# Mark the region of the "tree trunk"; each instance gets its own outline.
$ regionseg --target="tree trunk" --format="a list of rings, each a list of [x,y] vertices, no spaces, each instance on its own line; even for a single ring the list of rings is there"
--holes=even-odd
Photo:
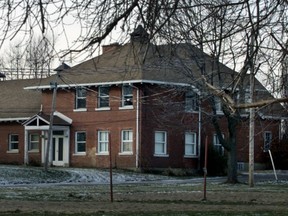
[[[227,183],[231,183],[234,184],[238,182],[237,171],[237,146],[236,131],[237,131],[236,127],[238,123],[238,118],[235,116],[229,116],[228,118],[228,122],[229,136],[227,142],[227,143],[229,146],[227,165]]]

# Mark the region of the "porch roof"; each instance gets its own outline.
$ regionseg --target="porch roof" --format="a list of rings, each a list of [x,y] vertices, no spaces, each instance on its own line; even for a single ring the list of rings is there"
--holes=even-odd
[[[25,126],[39,126],[50,125],[50,116],[49,114],[45,114],[41,112],[40,112],[29,119],[22,124]],[[58,126],[70,126],[72,122],[73,121],[69,118],[60,113],[56,112],[55,113],[53,116],[53,125]]]

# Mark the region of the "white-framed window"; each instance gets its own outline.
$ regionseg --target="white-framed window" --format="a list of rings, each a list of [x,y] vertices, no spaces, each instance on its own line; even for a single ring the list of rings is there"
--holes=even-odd
[[[75,105],[75,109],[86,109],[86,104],[87,90],[84,88],[76,88],[76,92]]]
[[[109,95],[110,87],[108,86],[99,86],[98,89],[98,108],[105,108],[109,107]]]
[[[194,112],[199,111],[199,98],[198,94],[194,93],[196,92],[191,91],[187,91],[185,94],[185,111],[188,112]]]
[[[192,132],[186,132],[185,135],[185,156],[197,156],[197,148],[196,139],[197,141],[196,137],[197,137],[196,133]]]
[[[270,149],[272,140],[272,132],[270,131],[265,131],[264,134],[264,152],[268,151]]]
[[[86,132],[80,131],[82,132],[76,132],[75,135],[75,153],[77,154],[86,153]]]
[[[29,134],[29,141],[28,150],[31,151],[39,151],[39,147],[40,139],[39,134],[35,133],[31,133],[33,134]]]
[[[98,131],[98,153],[101,154],[109,154],[109,131]]]
[[[133,90],[132,86],[128,85],[123,85],[122,88],[122,107],[131,106],[133,106]]]
[[[155,143],[154,153],[157,157],[157,155],[161,156],[162,155],[167,155],[167,132],[165,131],[155,131],[155,139],[154,137]]]
[[[121,133],[121,153],[126,154],[132,154],[133,150],[132,151],[133,137],[133,131],[131,130],[122,130]]]
[[[223,113],[222,107],[222,103],[220,98],[219,97],[215,97],[214,100],[215,105],[216,113]]]
[[[8,147],[9,151],[18,151],[19,149],[19,135],[17,134],[9,134],[9,145]]]
[[[213,143],[215,151],[216,151],[220,154],[218,155],[222,155],[223,157],[224,153],[224,148],[220,142],[218,137],[217,134],[214,134],[213,139]],[[224,138],[224,134],[222,134],[223,139]]]

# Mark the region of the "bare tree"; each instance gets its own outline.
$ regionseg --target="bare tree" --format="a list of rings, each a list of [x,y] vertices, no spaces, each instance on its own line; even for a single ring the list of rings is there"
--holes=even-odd
[[[15,44],[11,43],[4,53],[1,57],[1,61],[0,66],[2,71],[7,77],[7,79],[16,79],[39,78],[46,77],[51,75],[51,66],[54,60],[52,47],[48,39],[40,37],[36,39],[32,38],[28,44],[22,44],[19,42]]]
[[[244,104],[247,85],[247,74],[257,76],[271,86],[273,93],[278,94],[274,84],[280,76],[278,72],[281,60],[287,53],[287,47],[283,46],[287,38],[287,31],[282,31],[287,25],[287,0],[254,0],[250,1],[242,0],[223,0],[219,1],[213,0],[135,0],[59,1],[52,0],[42,1],[16,1],[5,1],[0,3],[1,15],[1,38],[3,44],[5,40],[13,38],[20,34],[29,37],[35,30],[43,33],[54,32],[59,25],[68,42],[69,35],[68,30],[70,23],[77,23],[80,30],[74,44],[63,52],[64,56],[68,54],[94,51],[103,41],[111,36],[115,29],[119,29],[119,39],[124,41],[127,36],[138,24],[142,24],[149,34],[149,40],[155,44],[170,43],[188,43],[211,55],[208,59],[204,54],[191,56],[197,63],[197,69],[203,78],[195,77],[194,69],[184,63],[185,73],[193,85],[202,90],[209,90],[210,94],[206,95],[206,99],[209,100],[214,114],[212,119],[220,141],[230,154],[229,159],[228,182],[237,182],[236,163],[236,145],[235,132],[241,109],[255,107],[260,107],[267,104],[268,101]],[[218,123],[215,101],[217,97],[221,100],[224,113],[228,123],[229,138],[224,139]],[[230,78],[230,82],[227,82],[219,61],[240,72],[238,74]],[[268,103],[280,102],[278,100],[273,100]],[[235,95],[240,95],[237,101]]]

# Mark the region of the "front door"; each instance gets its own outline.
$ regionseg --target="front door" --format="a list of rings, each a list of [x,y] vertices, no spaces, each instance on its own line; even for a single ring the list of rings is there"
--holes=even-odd
[[[52,164],[55,166],[64,166],[64,137],[62,136],[53,136],[52,159]]]

